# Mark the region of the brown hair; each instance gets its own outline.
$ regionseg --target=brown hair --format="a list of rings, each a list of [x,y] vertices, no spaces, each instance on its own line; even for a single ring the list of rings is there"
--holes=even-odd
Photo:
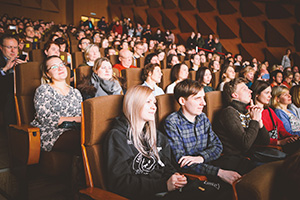
[[[192,95],[196,95],[199,91],[203,89],[203,86],[197,81],[192,80],[190,79],[186,79],[176,84],[176,85],[174,89],[174,96],[177,102],[179,103],[179,98],[182,97],[186,99],[190,96]]]
[[[297,85],[293,86],[290,90],[290,94],[292,97],[292,101],[296,106],[296,107],[300,108],[300,85]]]
[[[223,95],[223,97],[226,103],[230,103],[232,100],[232,95],[236,90],[238,84],[243,83],[247,83],[247,82],[245,78],[239,77],[240,78],[236,78],[224,84]]]
[[[155,64],[150,63],[146,65],[145,66],[142,71],[141,79],[144,81],[146,81],[149,73],[150,72],[152,73],[155,68],[156,67],[160,67],[159,64],[155,63]]]

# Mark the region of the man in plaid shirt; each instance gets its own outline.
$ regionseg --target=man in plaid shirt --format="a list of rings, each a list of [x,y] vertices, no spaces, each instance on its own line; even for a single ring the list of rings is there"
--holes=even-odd
[[[209,175],[221,178],[224,181],[231,184],[241,176],[236,171],[224,170],[211,164],[211,163],[219,158],[223,148],[219,139],[212,129],[210,122],[206,116],[202,111],[206,103],[204,99],[205,94],[202,86],[196,81],[187,79],[175,85],[174,96],[181,106],[180,110],[169,115],[166,119],[164,128],[167,134],[172,151],[183,172],[185,172],[203,175]]]

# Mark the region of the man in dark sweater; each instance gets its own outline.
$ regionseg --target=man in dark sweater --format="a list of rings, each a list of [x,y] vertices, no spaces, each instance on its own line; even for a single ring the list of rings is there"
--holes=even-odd
[[[225,84],[223,93],[225,101],[230,104],[222,110],[216,121],[215,119],[214,129],[223,144],[223,157],[228,159],[224,159],[221,165],[225,164],[228,168],[233,168],[242,173],[247,173],[247,171],[251,170],[251,163],[244,162],[241,166],[241,161],[245,160],[245,157],[251,155],[251,151],[255,145],[268,145],[270,140],[268,132],[264,126],[261,117],[263,110],[256,106],[253,106],[251,100],[251,95],[252,91],[245,84],[246,80],[242,78],[237,78]],[[249,105],[251,101],[251,105]]]

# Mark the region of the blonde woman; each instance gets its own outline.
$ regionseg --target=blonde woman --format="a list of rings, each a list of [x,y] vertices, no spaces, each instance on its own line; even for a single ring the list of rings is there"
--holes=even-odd
[[[70,126],[66,126],[68,122],[72,124],[81,122],[81,107],[82,97],[79,91],[73,88],[66,83],[67,73],[66,67],[62,61],[58,56],[51,56],[46,59],[42,69],[44,77],[48,79],[48,83],[40,85],[35,91],[34,102],[35,111],[36,111],[35,117],[31,124],[33,126],[40,127],[41,137],[41,149],[45,151],[50,151],[54,150],[65,151],[73,153],[80,153],[80,132],[78,131],[71,130]]]
[[[240,76],[244,78],[248,81],[246,84],[248,87],[249,88],[250,88],[254,80],[254,77],[255,71],[251,66],[247,66],[240,71]]]
[[[107,154],[107,175],[109,178],[107,184],[109,190],[120,195],[130,199],[154,199],[156,193],[167,193],[183,187],[188,183],[186,177],[177,173],[171,164],[170,160],[171,156],[171,151],[166,137],[156,130],[155,122],[156,100],[150,88],[138,85],[133,87],[128,90],[124,98],[123,105],[123,113],[125,114],[117,119],[113,128],[108,134],[105,151]]]
[[[274,109],[275,107],[275,112],[278,117],[283,123],[286,130],[290,133],[294,135],[299,135],[300,137],[300,119],[296,117],[295,113],[292,110],[288,109],[288,105],[292,103],[291,99],[291,95],[289,93],[289,89],[284,86],[276,86],[272,88],[272,92],[271,105]]]
[[[84,63],[79,66],[86,65],[93,67],[96,59],[101,57],[101,55],[100,50],[98,46],[94,44],[90,44],[84,49],[84,53],[85,63]]]

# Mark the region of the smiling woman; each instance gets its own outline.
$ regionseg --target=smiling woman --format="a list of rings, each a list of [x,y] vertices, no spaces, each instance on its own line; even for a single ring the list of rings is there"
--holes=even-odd
[[[80,132],[63,126],[68,123],[81,122],[81,106],[82,98],[80,92],[76,89],[73,88],[66,83],[67,71],[66,67],[60,58],[56,56],[50,56],[45,61],[43,68],[43,74],[49,83],[43,84],[36,89],[34,100],[34,105],[36,112],[35,117],[31,124],[33,126],[39,127],[41,132],[41,149],[45,151],[50,151],[53,149],[68,152],[74,154],[80,154]]]

